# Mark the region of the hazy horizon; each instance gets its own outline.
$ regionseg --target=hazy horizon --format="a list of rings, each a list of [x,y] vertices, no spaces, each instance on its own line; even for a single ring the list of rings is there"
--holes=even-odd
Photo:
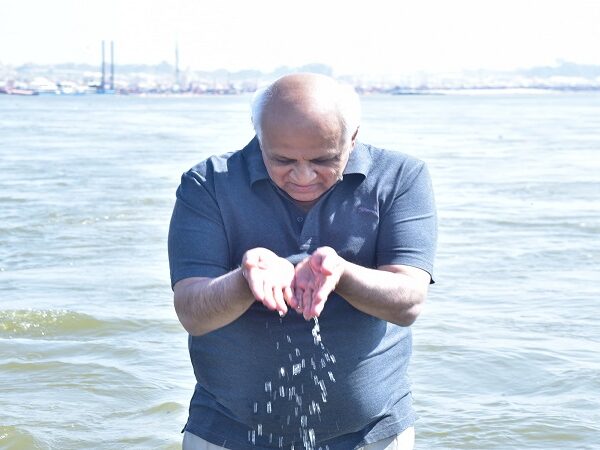
[[[203,4],[190,0],[165,1],[107,0],[98,8],[90,8],[90,3],[73,0],[57,0],[50,3],[39,0],[24,0],[5,4],[0,19],[0,63],[13,66],[29,63],[39,64],[84,63],[96,65],[100,62],[100,42],[115,41],[115,64],[174,64],[176,43],[179,49],[179,64],[182,69],[209,71],[220,69],[235,71],[244,69],[268,72],[282,66],[296,67],[312,63],[328,64],[337,75],[366,73],[382,75],[415,72],[455,72],[469,70],[511,70],[539,66],[551,66],[562,60],[580,64],[600,64],[600,54],[597,50],[600,39],[600,2],[588,0],[559,0],[522,2],[515,0],[458,0],[451,2],[429,0],[390,2],[382,0],[371,0],[366,8],[364,1],[326,1],[308,0],[290,12],[274,0],[261,0],[251,3],[233,0]]]

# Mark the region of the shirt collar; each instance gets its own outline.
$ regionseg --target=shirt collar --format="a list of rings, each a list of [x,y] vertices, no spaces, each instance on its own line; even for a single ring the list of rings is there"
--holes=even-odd
[[[351,152],[346,166],[343,172],[344,175],[354,174],[358,174],[362,175],[366,177],[368,173],[371,161],[370,160],[369,153],[366,145],[356,140],[354,148]]]
[[[270,179],[263,160],[259,142],[257,136],[255,136],[242,151],[244,157],[246,161],[252,186],[255,182],[266,179]]]
[[[257,136],[255,136],[242,151],[247,164],[251,184],[261,180],[270,179],[263,160],[262,153]],[[370,160],[367,148],[363,143],[357,141],[349,156],[347,164],[343,172],[344,175],[359,174],[366,177],[370,166]]]

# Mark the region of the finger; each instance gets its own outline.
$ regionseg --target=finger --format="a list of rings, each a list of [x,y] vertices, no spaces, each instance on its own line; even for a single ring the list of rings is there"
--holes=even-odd
[[[313,303],[313,317],[319,317],[323,310],[326,302],[326,300],[315,300]]]
[[[300,288],[301,287],[296,287],[294,290],[294,297],[296,304],[295,310],[299,313],[302,314],[304,308],[303,301],[304,289]]]
[[[285,315],[287,312],[287,307],[285,303],[283,294],[282,289],[276,286],[274,287],[273,288],[273,297],[275,301],[276,305],[276,309],[280,312],[281,315]]]
[[[313,296],[318,302],[323,303],[326,301],[335,288],[334,280],[329,277],[327,277],[315,292]]]
[[[255,299],[262,302],[264,299],[264,280],[262,276],[259,271],[255,270],[251,270],[246,274],[246,279],[249,287]]]
[[[284,296],[289,305],[294,309],[297,309],[299,305],[298,301],[295,295],[296,283],[296,282],[295,278],[292,278],[292,282],[291,282],[290,286],[286,287],[284,291]]]
[[[313,271],[317,273],[321,273],[323,261],[324,257],[325,256],[317,252],[314,252],[310,257],[309,264]]]
[[[336,267],[336,263],[335,258],[334,258],[329,255],[324,255],[321,261],[320,270],[320,272],[325,275],[331,275],[333,274]]]
[[[273,310],[277,309],[277,304],[274,297],[273,292],[273,287],[272,283],[265,281],[263,287],[263,295],[262,302],[268,309]]]
[[[294,292],[292,287],[288,286],[283,289],[283,296],[285,301],[291,308],[296,310],[298,306],[298,303],[294,295]]]
[[[312,312],[312,304],[313,290],[309,288],[304,291],[303,296],[303,315],[305,319],[305,320],[309,320],[313,317]]]
[[[332,290],[332,283],[325,280],[313,293],[312,299],[311,310],[310,312],[312,317],[319,317],[324,308],[326,302],[328,297]]]

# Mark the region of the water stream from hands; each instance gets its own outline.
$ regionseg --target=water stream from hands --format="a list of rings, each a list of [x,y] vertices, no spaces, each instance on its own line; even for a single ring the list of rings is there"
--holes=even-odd
[[[290,361],[278,369],[275,380],[266,380],[264,386],[264,391],[268,399],[264,402],[254,401],[253,406],[253,412],[265,411],[269,414],[274,414],[274,411],[286,411],[284,420],[281,424],[281,430],[292,427],[298,427],[298,439],[289,444],[289,450],[329,450],[328,446],[315,448],[316,439],[313,424],[321,419],[321,405],[327,402],[327,384],[336,382],[332,369],[336,361],[335,356],[328,351],[322,341],[318,319],[314,317],[314,323],[311,331],[316,351],[312,356],[304,355],[299,348],[294,347],[291,337],[286,333],[284,345],[277,344],[277,351],[281,351],[285,344],[290,350],[287,356]],[[259,439],[267,439],[270,445],[274,443],[280,448],[284,448],[284,436],[270,431],[267,436],[262,423],[258,423],[253,429],[248,432],[248,441],[255,445]],[[308,369],[314,387],[318,394],[309,391],[297,376]]]

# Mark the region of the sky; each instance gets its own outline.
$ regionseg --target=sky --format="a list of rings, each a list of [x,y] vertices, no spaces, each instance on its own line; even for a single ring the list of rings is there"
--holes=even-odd
[[[176,42],[179,49],[179,60],[181,69],[206,70],[225,69],[229,70],[256,69],[267,72],[284,65],[294,67],[312,63],[322,63],[332,67],[335,75],[368,73],[386,75],[416,72],[452,72],[474,69],[507,70],[544,65],[553,65],[562,60],[584,64],[600,65],[600,0],[301,0],[102,0],[94,2],[86,0],[0,0],[0,64],[17,65],[29,62],[47,64],[69,62],[99,64],[102,40],[114,41],[116,64],[154,64],[164,61],[174,64]]]

